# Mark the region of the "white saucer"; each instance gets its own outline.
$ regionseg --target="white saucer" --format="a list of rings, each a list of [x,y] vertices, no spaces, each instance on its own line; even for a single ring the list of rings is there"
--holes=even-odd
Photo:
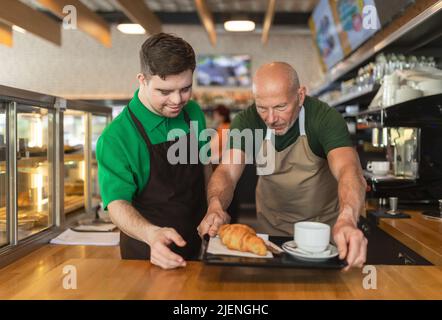
[[[300,250],[296,248],[296,243],[292,240],[287,242],[286,242],[281,246],[284,251],[300,259],[310,261],[324,261],[335,257],[339,255],[339,253],[337,249],[334,245],[330,244],[324,252],[316,253],[308,253],[304,251],[300,251]]]

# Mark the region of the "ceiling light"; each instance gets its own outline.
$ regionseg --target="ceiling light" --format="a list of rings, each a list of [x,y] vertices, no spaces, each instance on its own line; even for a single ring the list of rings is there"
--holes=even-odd
[[[26,30],[16,25],[13,25],[12,29],[15,31],[22,33],[26,33]]]
[[[144,28],[141,25],[137,24],[119,24],[117,27],[118,30],[123,33],[128,34],[145,34],[146,32]]]
[[[255,24],[253,21],[247,20],[229,20],[231,21],[227,21],[224,23],[224,27],[226,31],[237,32],[244,32],[253,31],[255,28]]]

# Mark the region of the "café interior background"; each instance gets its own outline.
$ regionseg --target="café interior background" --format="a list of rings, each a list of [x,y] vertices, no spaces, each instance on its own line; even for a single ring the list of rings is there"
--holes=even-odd
[[[261,64],[271,61],[285,61],[295,67],[309,94],[320,98],[339,110],[345,118],[364,170],[370,160],[390,161],[389,179],[382,179],[365,170],[366,178],[371,188],[370,196],[376,205],[386,206],[388,197],[399,197],[399,205],[431,205],[426,210],[438,210],[438,200],[442,197],[439,185],[432,180],[440,175],[439,167],[431,164],[442,162],[440,152],[432,147],[441,142],[440,126],[429,127],[427,123],[440,124],[440,117],[437,112],[440,96],[431,81],[419,90],[419,84],[413,83],[416,88],[405,88],[399,98],[421,91],[421,95],[397,105],[385,103],[378,95],[383,77],[398,70],[408,71],[417,66],[436,68],[440,63],[442,49],[440,35],[441,1],[429,0],[410,1],[406,0],[376,1],[381,28],[329,70],[324,69],[307,21],[317,5],[327,1],[277,0],[274,21],[265,44],[262,40],[262,23],[270,1],[209,0],[206,5],[216,14],[216,44],[212,44],[191,0],[154,0],[144,2],[164,20],[161,30],[181,36],[190,43],[197,54],[250,55],[252,75]],[[138,85],[136,75],[139,71],[139,49],[149,34],[130,35],[117,31],[117,22],[132,22],[128,17],[116,8],[115,0],[81,0],[87,10],[94,12],[109,25],[112,44],[108,48],[82,30],[61,30],[61,42],[59,46],[27,31],[14,27],[11,46],[0,45],[0,85],[5,94],[0,101],[0,242],[1,250],[11,252],[26,240],[33,241],[35,235],[43,235],[44,242],[53,235],[53,226],[61,227],[78,213],[93,214],[100,202],[95,153],[96,142],[103,129],[131,98]],[[208,125],[212,125],[212,109],[219,104],[227,105],[234,116],[253,102],[251,88],[199,86],[195,80],[193,94],[206,114]],[[254,188],[256,181],[253,168],[247,167],[235,196],[244,222],[253,225],[255,221]],[[260,17],[255,32],[227,33],[220,22],[223,17],[245,12]],[[23,4],[58,21],[35,0],[19,0]],[[56,97],[62,98],[66,111],[59,113]],[[397,84],[392,78],[388,92],[394,92]],[[178,19],[180,15],[189,15],[191,23]],[[0,10],[0,18],[9,11],[3,6]],[[437,79],[439,70],[428,76]],[[60,166],[54,160],[62,158]]]
[[[59,47],[31,34],[14,32],[14,44],[11,49],[0,45],[0,56],[2,63],[2,70],[0,77],[0,84],[75,99],[129,99],[138,85],[136,75],[139,71],[139,50],[148,35],[129,35],[121,33],[114,24],[111,28],[112,40],[112,48],[107,48],[80,30],[62,30],[62,46]],[[262,45],[260,32],[230,33],[218,28],[217,41],[216,46],[212,46],[204,29],[197,19],[193,25],[163,25],[163,31],[173,33],[183,38],[191,44],[197,54],[244,54],[251,55],[252,75],[261,64],[272,60],[285,61],[295,66],[303,83],[309,87],[321,80],[323,73],[320,67],[319,59],[315,51],[308,26],[273,26],[267,45]],[[290,9],[304,7],[305,12],[309,12],[317,1],[280,1],[279,7],[283,10],[285,5]],[[194,1],[167,1],[155,1],[166,9],[171,4],[190,3]],[[226,4],[244,4],[238,7],[251,8],[252,1],[227,1]],[[198,88],[195,82],[195,91],[208,90],[213,92],[213,89]],[[100,1],[84,1],[92,6],[100,3]],[[257,1],[265,10],[267,1]]]

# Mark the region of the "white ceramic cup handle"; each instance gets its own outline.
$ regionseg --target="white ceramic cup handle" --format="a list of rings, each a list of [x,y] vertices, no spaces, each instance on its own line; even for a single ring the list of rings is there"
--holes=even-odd
[[[372,171],[373,169],[372,168],[372,164],[370,161],[367,165],[367,167],[366,167],[368,171]]]

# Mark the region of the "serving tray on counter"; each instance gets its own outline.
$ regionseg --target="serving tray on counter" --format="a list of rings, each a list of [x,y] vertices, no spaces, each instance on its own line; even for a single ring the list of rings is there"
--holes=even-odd
[[[346,262],[336,257],[328,259],[324,261],[308,261],[299,259],[285,252],[277,255],[273,253],[273,258],[255,258],[213,254],[207,252],[208,245],[206,243],[202,257],[203,263],[210,265],[238,266],[251,267],[285,268],[304,268],[327,269],[340,269],[346,266]],[[294,239],[291,237],[287,237],[269,236],[269,240],[280,247],[284,243]],[[208,242],[207,238],[203,241]]]

